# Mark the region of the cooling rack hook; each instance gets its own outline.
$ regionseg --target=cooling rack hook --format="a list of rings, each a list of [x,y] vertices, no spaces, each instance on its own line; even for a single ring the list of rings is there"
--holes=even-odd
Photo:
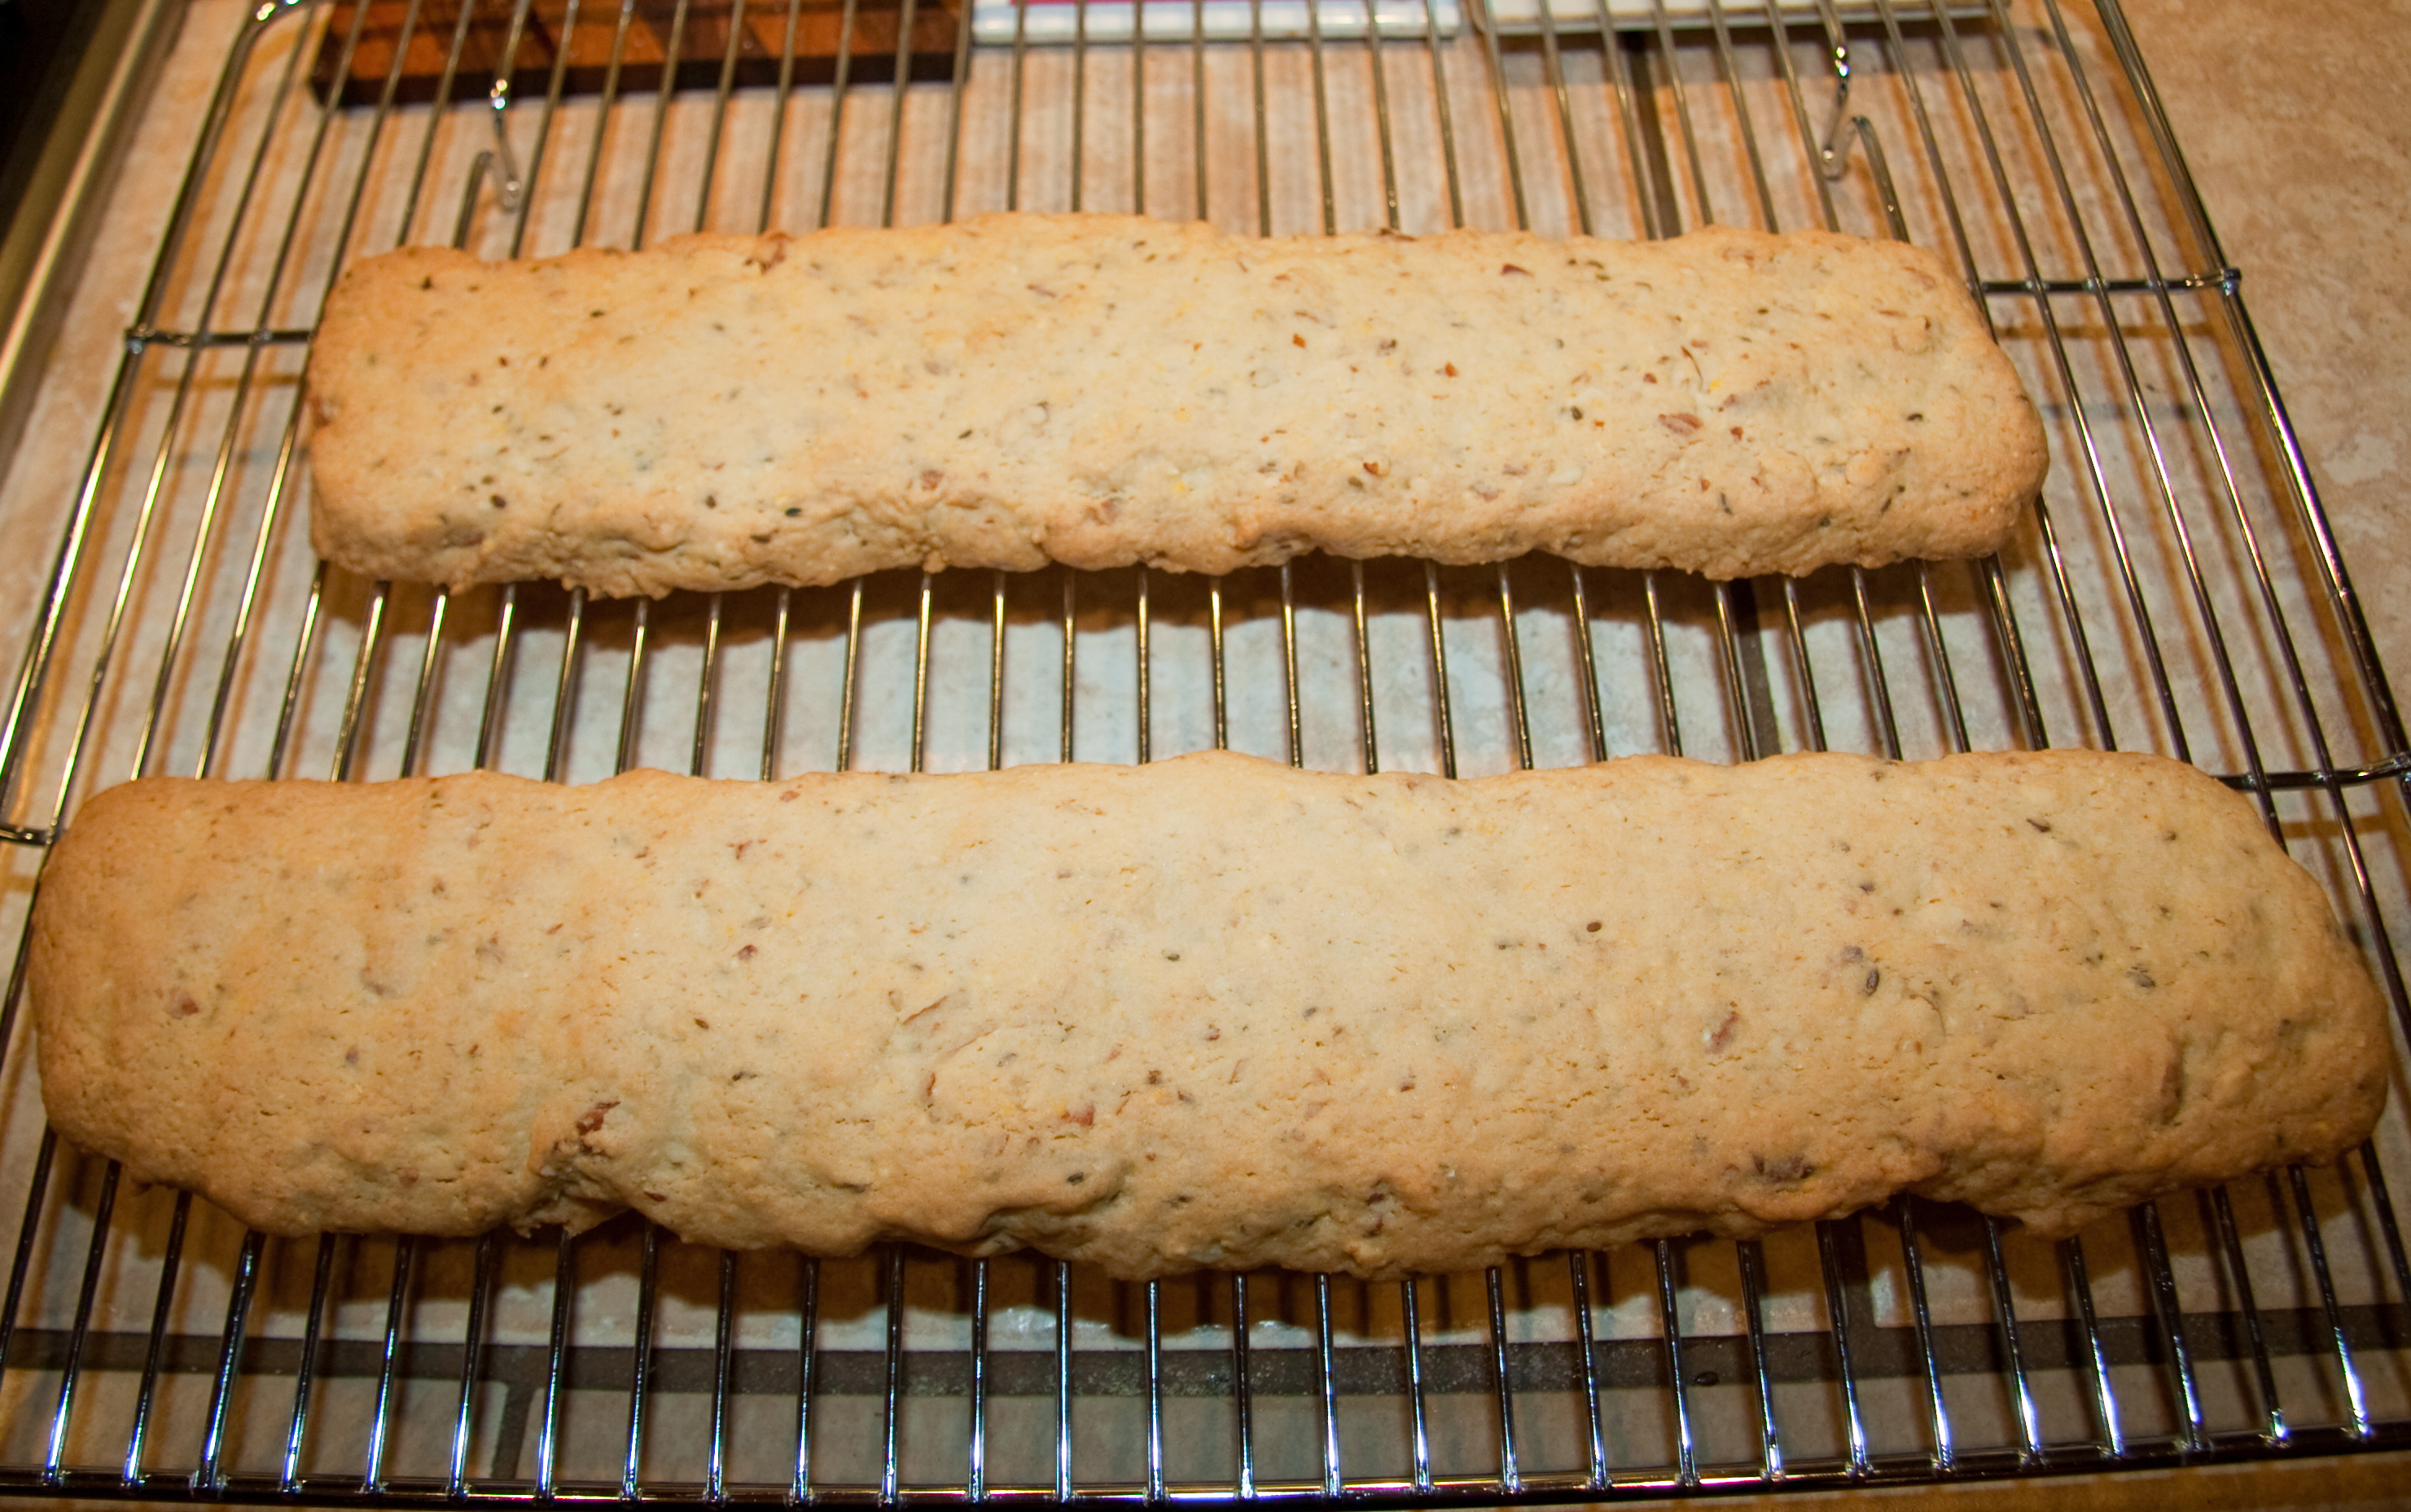
[[[1848,168],[1848,102],[1853,66],[1847,36],[1830,0],[1818,0],[1817,7],[1828,39],[1829,64],[1834,78],[1834,92],[1825,128],[1820,134],[1819,142],[1819,172],[1829,182],[1840,180]]]
[[[489,112],[495,144],[492,155],[500,206],[506,212],[517,213],[524,188],[520,166],[506,131],[506,116],[511,101],[510,79],[506,66],[499,70],[489,91]]]

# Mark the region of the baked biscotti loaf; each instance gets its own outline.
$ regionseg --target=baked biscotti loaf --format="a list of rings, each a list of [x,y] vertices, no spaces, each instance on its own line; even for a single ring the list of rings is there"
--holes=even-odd
[[[2374,989],[2315,886],[2237,797],[2188,768],[2145,756],[2003,755],[1907,764],[1801,755],[1732,769],[1657,757],[1480,780],[1306,774],[1247,757],[1206,754],[1139,768],[1031,767],[972,777],[820,776],[757,785],[636,773],[580,788],[482,774],[362,786],[143,780],[99,794],[55,850],[36,915],[31,972],[44,1099],[59,1132],[145,1179],[197,1189],[261,1229],[469,1232],[642,1211],[694,1241],[843,1254],[892,1236],[982,1254],[1029,1246],[1132,1277],[1266,1264],[1382,1276],[1701,1229],[1740,1235],[1921,1192],[2060,1231],[2161,1191],[2340,1153],[2366,1137],[2385,1097],[2386,1031]]]
[[[1001,215],[929,228],[678,238],[637,254],[587,249],[548,260],[490,264],[447,249],[403,248],[353,267],[329,299],[312,357],[314,544],[330,560],[372,577],[468,584],[548,578],[610,596],[829,582],[889,567],[1153,566],[1215,574],[1312,551],[1481,563],[1543,549],[1585,564],[1687,569],[1722,578],[1995,551],[2039,487],[2047,455],[2038,416],[1965,294],[1932,254],[1902,243],[1715,228],[1645,244],[1474,232],[1262,240],[1135,217]]]

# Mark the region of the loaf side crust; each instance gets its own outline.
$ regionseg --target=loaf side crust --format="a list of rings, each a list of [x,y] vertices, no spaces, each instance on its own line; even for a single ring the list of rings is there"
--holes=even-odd
[[[1477,780],[1311,774],[1234,754],[949,777],[816,776],[761,785],[635,773],[582,788],[477,774],[366,786],[143,779],[93,799],[56,848],[36,912],[30,977],[44,1099],[59,1133],[143,1179],[197,1190],[262,1230],[470,1233],[642,1211],[692,1241],[842,1256],[891,1238],[986,1255],[1027,1246],[1130,1277],[1267,1265],[1383,1277],[1699,1230],[1744,1236],[1917,1193],[2016,1217],[2051,1235],[2167,1190],[2338,1155],[2367,1136],[2385,1098],[2388,1036],[2375,989],[2311,879],[2272,843],[2247,804],[2188,767],[2145,756],[2049,752],[1902,763],[1802,754],[1733,768],[1655,757]]]
[[[1258,240],[1131,216],[992,215],[938,227],[677,237],[639,254],[588,249],[544,260],[490,264],[451,249],[407,247],[353,266],[329,298],[311,359],[313,540],[322,556],[369,577],[470,584],[548,578],[608,596],[827,583],[890,567],[1150,566],[1218,574],[1313,551],[1482,563],[1545,550],[1585,564],[1691,570],[1721,578],[1995,551],[2040,487],[2047,453],[2038,416],[1966,294],[1933,254],[1905,243],[1711,227],[1655,244],[1483,232]]]

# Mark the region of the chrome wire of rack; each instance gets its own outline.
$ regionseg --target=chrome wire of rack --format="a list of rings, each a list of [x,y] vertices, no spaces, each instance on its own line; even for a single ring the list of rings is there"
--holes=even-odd
[[[1481,773],[1658,750],[1731,761],[1828,746],[1899,756],[2053,744],[2157,749],[2227,776],[2330,890],[2403,1018],[2403,843],[2411,746],[2249,320],[2114,0],[1809,6],[1570,0],[1489,6],[1256,0],[1119,6],[944,8],[951,48],[918,48],[935,0],[361,7],[282,0],[241,21],[92,438],[0,722],[0,814],[30,887],[58,821],[95,788],[147,772],[358,779],[481,766],[570,781],[641,764],[764,779],[811,767],[951,770],[1230,747],[1318,767]],[[0,1490],[295,1500],[1523,1500],[2094,1470],[2411,1444],[2411,1273],[2384,1170],[2406,1159],[2402,1112],[2350,1161],[2151,1205],[2060,1244],[1921,1200],[1748,1243],[1678,1241],[1385,1286],[1282,1273],[1120,1285],[1055,1262],[886,1250],[852,1262],[700,1251],[628,1219],[579,1238],[270,1240],[55,1142],[28,1076],[21,939],[6,996],[5,1198],[23,1199],[0,1319]],[[681,231],[924,222],[1005,209],[1148,211],[1267,235],[1469,225],[1658,238],[1709,220],[1914,238],[1961,267],[2044,409],[2055,466],[2043,505],[2002,559],[1727,584],[1527,560],[1486,570],[1320,560],[1205,581],[1158,573],[887,574],[839,587],[614,603],[533,586],[457,594],[349,578],[309,552],[302,369],[319,300],[346,260],[410,241],[529,256]],[[441,60],[431,106],[402,98],[408,58]],[[393,60],[381,83],[337,92],[365,44]],[[798,57],[803,23],[835,14],[834,57]]]

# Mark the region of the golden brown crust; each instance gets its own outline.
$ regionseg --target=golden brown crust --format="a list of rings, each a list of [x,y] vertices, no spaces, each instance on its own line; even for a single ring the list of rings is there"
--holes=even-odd
[[[586,1223],[632,1205],[695,1241],[844,1254],[893,1236],[985,1254],[1026,1245],[1132,1276],[1264,1264],[1385,1275],[1702,1229],[1732,1235],[1851,1211],[1911,1190],[2061,1231],[2154,1194],[2345,1151],[2366,1136],[2385,1098],[2386,1029],[2376,994],[2314,882],[2272,842],[2248,805],[2187,767],[2142,756],[2048,752],[1900,764],[1803,755],[1732,768],[1654,757],[1471,781],[1311,774],[1235,755],[948,777],[820,776],[756,785],[639,773],[573,789],[484,774],[361,786],[142,780],[99,794],[56,848],[36,915],[30,978],[46,1106],[63,1135],[279,1233]]]
[[[312,356],[314,543],[328,559],[372,577],[468,584],[548,577],[608,595],[828,582],[893,566],[1155,566],[1216,574],[1320,550],[1478,563],[1544,549],[1587,564],[1679,568],[1726,577],[1997,550],[2039,487],[2047,457],[2038,417],[1965,294],[1930,254],[1902,243],[1711,227],[1656,244],[1478,232],[1258,240],[1137,217],[1001,215],[922,229],[675,238],[639,254],[587,249],[547,260],[489,265],[449,249],[406,248],[354,266],[329,299]]]

